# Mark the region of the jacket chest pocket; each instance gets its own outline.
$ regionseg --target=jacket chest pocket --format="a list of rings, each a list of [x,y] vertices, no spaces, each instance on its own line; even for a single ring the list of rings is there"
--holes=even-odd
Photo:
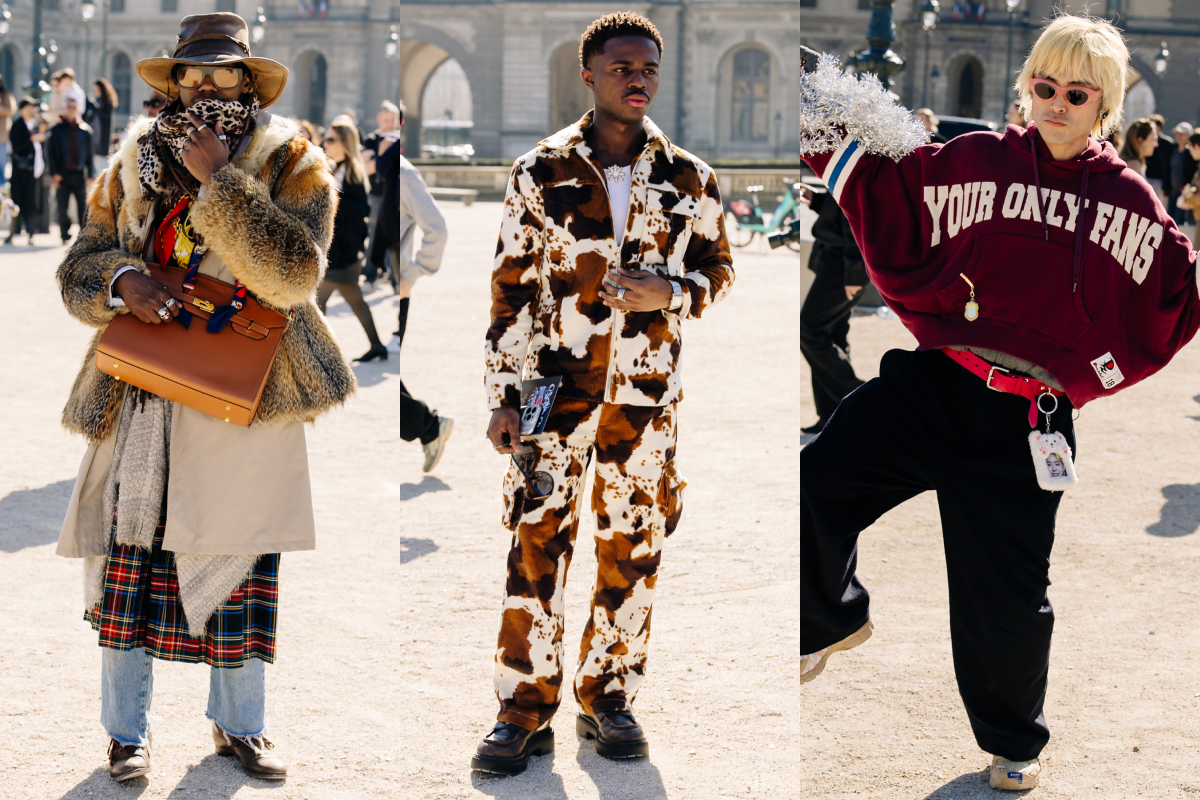
[[[640,259],[645,264],[665,265],[670,276],[682,276],[684,269],[683,260],[691,235],[693,222],[700,216],[700,199],[685,192],[648,187],[645,214],[645,225],[642,237]]]
[[[962,272],[973,284],[979,320],[993,320],[1029,330],[1068,348],[1073,347],[1092,325],[1083,300],[1086,256],[1081,267],[1080,286],[1074,286],[1073,273],[1074,252],[1070,247],[1038,238],[1007,234],[993,234],[976,237],[970,261]],[[955,273],[953,280],[936,293],[944,319],[962,318],[972,290],[964,278]]]

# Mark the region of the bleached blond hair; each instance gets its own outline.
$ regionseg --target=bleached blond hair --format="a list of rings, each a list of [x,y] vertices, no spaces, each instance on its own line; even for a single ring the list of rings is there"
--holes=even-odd
[[[1031,94],[1028,87],[1031,77],[1052,78],[1062,84],[1067,78],[1102,90],[1103,95],[1098,104],[1097,115],[1091,129],[1092,136],[1102,139],[1118,128],[1126,89],[1126,79],[1130,57],[1128,49],[1119,31],[1108,20],[1082,15],[1063,15],[1054,19],[1042,32],[1030,53],[1014,85],[1018,97],[1019,109],[1026,119],[1033,119]]]

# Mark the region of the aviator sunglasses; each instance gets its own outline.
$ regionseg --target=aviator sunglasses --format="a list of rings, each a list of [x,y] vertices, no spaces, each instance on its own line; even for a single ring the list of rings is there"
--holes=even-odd
[[[203,83],[206,76],[210,77],[213,85],[218,89],[232,89],[237,87],[241,84],[243,76],[243,68],[239,66],[181,66],[176,69],[176,80],[180,87],[191,89],[198,89]]]
[[[1097,100],[1103,95],[1101,89],[1075,85],[1064,87],[1052,81],[1042,78],[1031,78],[1029,85],[1030,91],[1042,100],[1051,100],[1061,92],[1071,106],[1082,106]]]

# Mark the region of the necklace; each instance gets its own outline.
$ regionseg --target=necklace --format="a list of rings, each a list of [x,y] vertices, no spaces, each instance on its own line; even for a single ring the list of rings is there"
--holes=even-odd
[[[619,183],[624,181],[624,177],[623,168],[613,164],[605,169],[605,174],[608,181],[612,183]]]

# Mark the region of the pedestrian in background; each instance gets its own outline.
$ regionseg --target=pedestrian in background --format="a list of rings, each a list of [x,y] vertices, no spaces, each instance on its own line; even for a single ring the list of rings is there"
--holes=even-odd
[[[49,234],[52,215],[52,181],[48,166],[49,130],[54,123],[45,104],[39,104],[36,118],[37,134],[34,138],[36,155],[35,168],[36,192],[35,231],[39,234]]]
[[[68,97],[60,122],[51,129],[48,150],[48,168],[56,193],[56,201],[61,240],[65,244],[70,240],[71,220],[68,211],[70,200],[75,199],[76,213],[81,231],[86,224],[87,209],[86,192],[96,174],[92,158],[93,150],[93,138],[91,128],[79,118],[79,105],[75,97]]]
[[[50,95],[48,112],[51,118],[51,125],[60,121],[68,99],[76,100],[77,118],[81,117],[86,109],[87,103],[86,93],[75,81],[75,72],[70,68],[65,68],[58,71],[51,76],[52,91]]]
[[[1181,191],[1177,201],[1179,207],[1191,211],[1194,217],[1200,216],[1196,214],[1200,200],[1200,169],[1197,169],[1188,183]],[[1188,139],[1188,153],[1196,163],[1200,165],[1200,132],[1193,132]],[[1193,247],[1200,247],[1200,224],[1198,224],[1193,232]]]
[[[147,99],[143,101],[143,106],[146,116],[153,118],[168,104],[169,98],[156,90],[152,90],[150,95]]]
[[[1028,126],[1028,121],[1021,110],[1019,100],[1014,100],[1010,105],[1006,114],[1006,124],[1015,125],[1024,128]]]
[[[1149,162],[1159,144],[1154,124],[1147,119],[1143,118],[1134,120],[1128,127],[1120,148],[1119,155],[1131,169],[1146,177]],[[1161,180],[1156,193],[1161,194]]]
[[[40,143],[35,141],[35,137],[40,139],[41,135],[37,133],[37,103],[27,96],[19,102],[17,116],[11,125],[12,181],[11,198],[20,210],[11,225],[10,232],[5,244],[14,244],[15,236],[24,229],[28,237],[28,244],[33,245],[34,219],[36,208],[36,165],[38,167]]]
[[[1160,199],[1166,207],[1166,198],[1179,190],[1179,186],[1172,186],[1170,180],[1170,165],[1172,152],[1175,148],[1175,143],[1165,134],[1166,128],[1166,121],[1162,114],[1153,113],[1147,118],[1155,128],[1154,137],[1158,143],[1153,153],[1146,158],[1146,178],[1160,195]]]
[[[931,143],[945,144],[946,139],[938,133],[939,122],[938,119],[931,109],[927,108],[920,108],[914,114],[931,134]]]
[[[106,159],[110,152],[112,132],[112,115],[119,102],[118,94],[112,84],[105,77],[99,77],[93,84],[95,99],[93,104],[95,109],[93,127],[95,135],[94,150],[96,155]]]
[[[384,189],[384,177],[376,175],[376,161],[385,149],[399,140],[401,128],[404,122],[405,109],[400,105],[385,100],[380,106],[375,118],[378,127],[362,141],[362,150],[365,167],[370,180],[369,202],[370,206],[368,254],[373,251],[373,245]],[[364,269],[365,287],[367,292],[373,291],[375,282],[382,269],[386,269],[386,263],[378,266],[369,257]]]
[[[412,289],[418,278],[435,273],[440,267],[448,237],[445,221],[417,170],[402,154],[399,143],[403,122],[402,115],[399,127],[378,140],[379,153],[374,180],[381,187],[379,211],[372,236],[368,258],[378,269],[390,260],[399,298],[398,327],[387,348],[391,352],[399,353],[404,340]],[[403,441],[420,441],[425,456],[423,470],[428,473],[438,464],[454,425],[453,418],[441,415],[413,396],[401,379],[400,388],[401,414],[400,434]],[[412,252],[418,227],[422,233],[420,246],[414,256]]]
[[[1179,225],[1192,224],[1192,211],[1178,206],[1178,198],[1183,189],[1191,180],[1196,171],[1196,162],[1192,157],[1188,149],[1188,141],[1193,131],[1193,126],[1186,122],[1180,122],[1173,130],[1176,147],[1170,149],[1171,158],[1170,183],[1172,191],[1168,196],[1168,211]]]
[[[819,215],[811,228],[814,242],[808,265],[815,277],[802,306],[800,317],[800,345],[802,354],[810,367],[812,388],[818,419],[815,424],[802,428],[803,433],[820,433],[844,397],[864,383],[855,374],[850,361],[849,320],[869,281],[864,261],[845,215],[828,192],[816,193],[808,187],[800,187],[801,202],[809,205]]]
[[[322,144],[323,132],[319,126],[307,120],[299,120],[301,130],[300,133],[302,137],[319,146]]]
[[[339,117],[332,122],[323,142],[340,195],[326,270],[317,294],[317,305],[324,315],[328,299],[336,288],[356,315],[369,340],[371,349],[358,360],[388,359],[388,351],[379,338],[370,308],[364,299],[359,282],[364,257],[369,211],[366,186],[367,178],[359,149],[358,131],[349,118]]]
[[[15,98],[8,89],[2,76],[0,76],[0,187],[4,186],[6,182],[4,166],[8,160],[8,156],[12,118],[16,108]]]

